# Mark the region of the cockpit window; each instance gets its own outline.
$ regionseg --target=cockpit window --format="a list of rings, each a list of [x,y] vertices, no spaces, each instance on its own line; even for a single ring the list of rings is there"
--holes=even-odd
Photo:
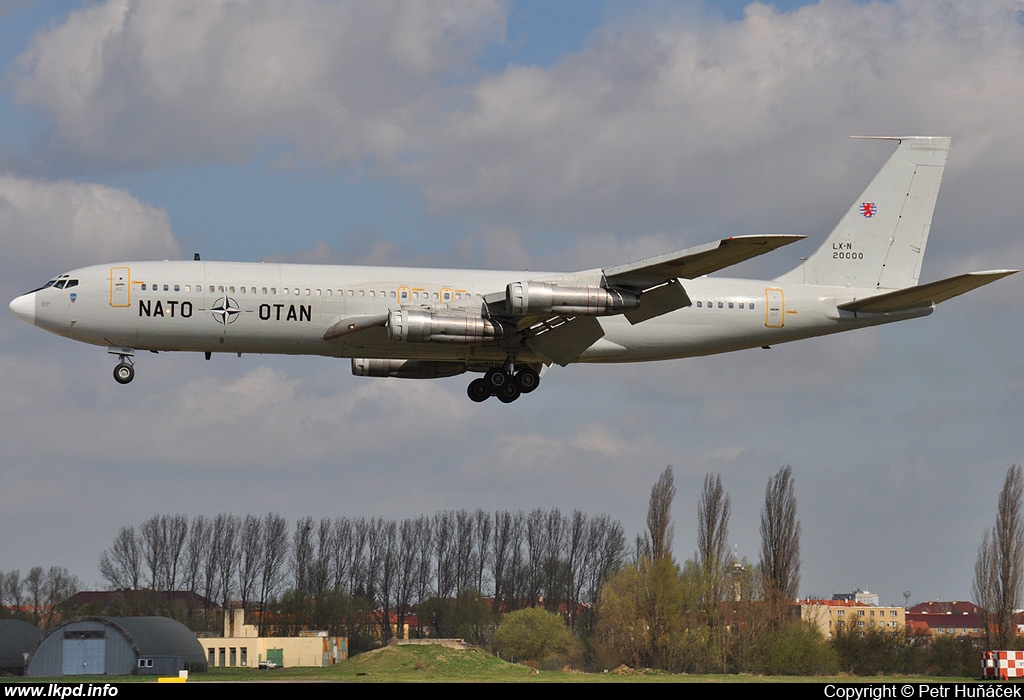
[[[77,286],[79,282],[79,280],[75,279],[69,279],[66,284],[65,288],[69,288]]]

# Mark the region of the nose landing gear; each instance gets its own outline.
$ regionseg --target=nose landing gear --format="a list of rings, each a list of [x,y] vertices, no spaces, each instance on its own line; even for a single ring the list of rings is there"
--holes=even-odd
[[[115,367],[113,371],[113,377],[118,383],[124,385],[129,383],[134,379],[135,373],[133,362],[134,349],[122,347],[108,347],[108,354],[115,354],[119,357],[119,362]]]
[[[135,373],[133,365],[127,362],[123,361],[115,366],[113,373],[114,379],[121,384],[129,384],[134,378]]]

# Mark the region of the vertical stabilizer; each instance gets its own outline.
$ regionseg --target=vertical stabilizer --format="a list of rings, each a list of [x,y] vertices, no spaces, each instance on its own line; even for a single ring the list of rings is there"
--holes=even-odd
[[[936,200],[951,140],[947,137],[859,137],[899,141],[897,149],[835,227],[822,246],[800,266],[779,277],[777,281],[858,288],[895,290],[915,286],[918,281]]]

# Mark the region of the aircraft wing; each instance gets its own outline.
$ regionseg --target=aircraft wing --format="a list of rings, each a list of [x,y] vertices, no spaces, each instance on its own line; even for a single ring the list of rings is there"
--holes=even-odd
[[[340,319],[330,326],[323,334],[324,340],[330,341],[345,337],[347,342],[353,340],[352,336],[357,334],[376,333],[375,329],[384,329],[387,323],[388,315],[384,314],[352,316]]]
[[[775,234],[738,236],[621,265],[604,268],[603,272],[609,285],[619,286],[649,288],[677,278],[692,279],[709,274],[758,256],[803,239],[803,235]]]
[[[837,308],[848,311],[870,313],[884,313],[928,306],[942,302],[998,280],[1017,272],[1017,270],[995,270],[967,273],[942,280],[839,304]]]

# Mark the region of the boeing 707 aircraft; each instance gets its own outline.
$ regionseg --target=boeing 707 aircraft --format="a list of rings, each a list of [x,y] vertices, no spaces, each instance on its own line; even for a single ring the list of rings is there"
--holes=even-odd
[[[221,262],[193,261],[124,262],[80,268],[53,278],[45,286],[11,300],[9,308],[20,319],[61,336],[104,347],[119,358],[113,377],[123,385],[133,381],[135,351],[176,351],[246,353],[307,354],[351,358],[352,373],[362,376],[426,379],[476,372],[484,375],[469,382],[468,395],[476,402],[495,396],[506,404],[536,389],[545,367],[582,362],[635,362],[692,357],[760,347],[929,315],[938,303],[1017,272],[1013,269],[973,272],[921,285],[917,284],[950,141],[947,137],[871,137],[897,141],[896,150],[815,253],[790,272],[768,281],[711,277],[717,271],[804,238],[796,235],[744,235],[621,265],[574,272],[530,272]]]

